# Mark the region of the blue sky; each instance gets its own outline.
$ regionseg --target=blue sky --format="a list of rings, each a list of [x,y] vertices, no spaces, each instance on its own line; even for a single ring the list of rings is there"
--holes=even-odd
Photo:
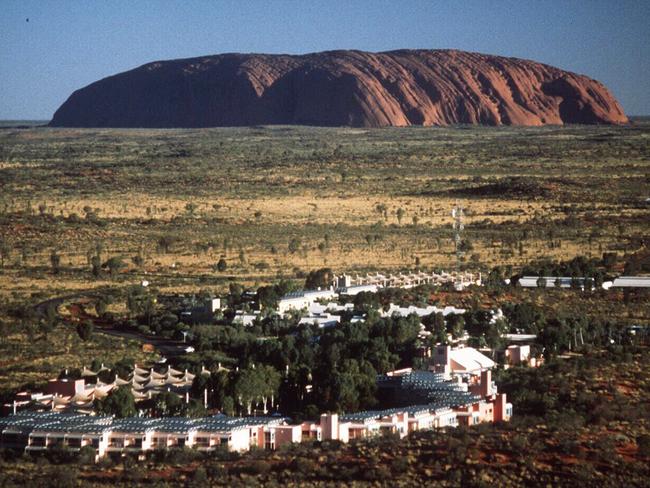
[[[381,0],[223,1],[150,1],[0,0],[0,119],[48,119],[73,91],[101,78],[156,60],[231,52],[300,53],[336,49],[353,49],[380,51],[402,48],[451,48],[532,59],[595,78],[607,84],[629,115],[650,113],[650,0],[585,1],[434,1]]]

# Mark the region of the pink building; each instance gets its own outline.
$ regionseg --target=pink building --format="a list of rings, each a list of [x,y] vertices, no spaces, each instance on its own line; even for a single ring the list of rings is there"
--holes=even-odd
[[[275,431],[275,448],[288,444],[301,442],[302,438],[302,427],[299,423],[299,425],[283,425],[272,427]]]
[[[67,379],[53,379],[48,382],[46,392],[49,394],[68,397],[73,397],[76,395],[83,395],[85,392],[85,381],[82,379],[75,380]]]
[[[434,352],[434,371],[449,375],[459,374],[472,375],[478,375],[483,371],[494,367],[495,363],[489,358],[475,349],[470,347],[461,347],[453,349],[448,345],[438,345]]]

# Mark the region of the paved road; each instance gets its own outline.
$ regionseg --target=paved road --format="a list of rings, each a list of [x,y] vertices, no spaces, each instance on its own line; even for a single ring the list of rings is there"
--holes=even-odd
[[[162,356],[167,357],[177,356],[185,354],[184,348],[189,345],[178,341],[177,341],[149,336],[145,336],[140,333],[109,328],[101,327],[96,327],[95,331],[108,335],[137,341],[150,344],[159,351]]]
[[[167,357],[177,356],[185,354],[184,348],[188,345],[179,341],[151,336],[147,336],[135,331],[131,331],[121,330],[96,324],[95,331],[110,336],[119,337],[153,345],[154,347],[162,356]],[[90,291],[84,291],[73,294],[46,300],[35,305],[34,310],[39,314],[44,314],[47,309],[51,306],[60,307],[64,302],[76,300],[83,298],[98,298],[97,289]],[[93,316],[87,318],[93,321]]]

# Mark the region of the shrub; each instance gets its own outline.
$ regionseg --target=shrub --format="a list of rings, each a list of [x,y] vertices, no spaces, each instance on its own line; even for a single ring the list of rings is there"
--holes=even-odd
[[[49,476],[46,480],[45,486],[55,488],[75,488],[77,485],[77,471],[67,466],[56,466],[49,474]]]
[[[255,475],[259,475],[268,473],[272,469],[269,463],[263,460],[255,460],[245,467],[246,472]]]
[[[78,462],[81,464],[95,464],[95,457],[96,453],[95,449],[91,446],[85,446],[80,449],[78,456]]]
[[[636,442],[638,449],[639,455],[646,457],[650,457],[650,435],[644,434],[637,437]]]
[[[407,471],[409,466],[408,459],[401,456],[394,459],[391,463],[391,468],[394,473],[399,474],[403,473]]]
[[[292,469],[297,472],[304,475],[308,475],[314,472],[316,468],[316,464],[312,460],[300,457],[297,457],[292,463]]]

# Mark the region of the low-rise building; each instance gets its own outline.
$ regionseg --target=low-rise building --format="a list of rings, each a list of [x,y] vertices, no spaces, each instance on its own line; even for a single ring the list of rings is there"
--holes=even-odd
[[[452,348],[448,345],[439,345],[435,348],[433,364],[434,371],[442,373],[446,375],[480,375],[481,371],[490,369],[495,366],[495,362],[474,348],[468,347],[464,347]]]
[[[331,300],[337,298],[338,294],[332,289],[327,289],[325,290],[307,290],[290,293],[282,297],[278,302],[277,310],[280,315],[283,315],[291,310],[299,311],[308,309],[313,304],[322,300]]]
[[[301,425],[288,426],[284,417],[251,417],[237,418],[219,415],[197,419],[175,417],[161,418],[134,417],[121,419],[51,412],[22,412],[0,419],[0,447],[34,451],[50,449],[58,446],[76,450],[89,446],[95,448],[96,458],[100,458],[107,454],[142,454],[158,449],[181,448],[187,447],[202,450],[213,450],[217,448],[225,448],[232,451],[246,451],[253,447],[274,449],[283,444],[301,441]]]
[[[650,288],[650,276],[621,276],[613,280],[612,287],[621,288]]]
[[[94,410],[94,402],[104,398],[117,388],[130,388],[137,403],[149,400],[153,397],[163,392],[171,392],[186,400],[195,375],[185,370],[177,370],[171,367],[157,371],[153,368],[141,368],[136,364],[127,378],[116,377],[111,383],[105,383],[100,380],[98,374],[104,369],[103,365],[96,373],[84,367],[80,379],[69,379],[65,378],[55,379],[49,381],[45,392],[19,392],[12,402],[3,405],[3,413],[15,413],[23,409],[29,409],[39,411],[53,411],[69,413],[92,414]],[[202,370],[200,374],[209,374],[208,370]]]

